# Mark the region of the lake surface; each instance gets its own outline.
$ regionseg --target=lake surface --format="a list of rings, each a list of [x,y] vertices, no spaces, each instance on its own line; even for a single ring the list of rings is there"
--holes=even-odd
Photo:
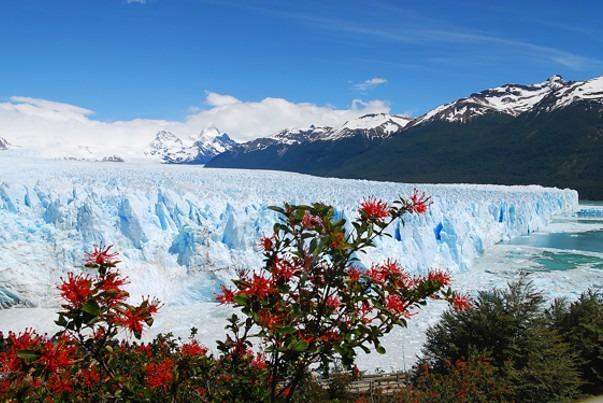
[[[497,245],[485,253],[478,261],[476,265],[477,272],[472,273],[472,279],[462,278],[464,283],[474,283],[476,289],[504,286],[505,282],[511,281],[523,275],[527,276],[539,290],[543,291],[549,297],[575,297],[588,288],[603,289],[603,221],[600,217],[586,218],[579,214],[573,216],[557,217],[545,231],[515,238]],[[588,202],[580,205],[584,210],[603,206],[601,202]]]

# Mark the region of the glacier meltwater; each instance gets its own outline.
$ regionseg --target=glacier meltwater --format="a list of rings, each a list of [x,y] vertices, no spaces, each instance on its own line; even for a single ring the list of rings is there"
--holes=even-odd
[[[355,216],[359,201],[372,195],[391,202],[401,195],[409,195],[415,187],[433,197],[433,205],[425,216],[409,216],[404,226],[400,221],[390,227],[390,237],[379,240],[374,251],[365,257],[365,265],[388,258],[396,259],[412,272],[424,272],[432,267],[446,268],[454,273],[470,271],[475,258],[495,243],[540,229],[556,214],[572,212],[578,209],[578,196],[575,191],[534,186],[454,185],[420,185],[321,178],[291,173],[263,171],[207,169],[197,166],[181,166],[144,163],[102,163],[29,159],[6,151],[0,158],[0,306],[55,307],[58,303],[56,285],[61,276],[81,265],[83,253],[96,245],[113,245],[121,253],[122,267],[131,282],[129,291],[136,296],[147,295],[156,296],[170,306],[212,301],[220,284],[228,281],[238,268],[256,268],[262,263],[256,240],[268,233],[278,216],[267,207],[285,202],[302,203],[318,201],[333,205],[342,218]]]

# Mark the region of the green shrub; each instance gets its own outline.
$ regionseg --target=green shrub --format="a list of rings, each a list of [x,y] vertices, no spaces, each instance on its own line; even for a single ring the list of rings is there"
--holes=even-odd
[[[514,385],[514,399],[518,401],[556,401],[573,398],[578,395],[581,382],[577,368],[575,356],[568,345],[554,328],[548,325],[543,306],[545,301],[540,293],[535,291],[531,284],[522,279],[509,285],[507,289],[480,292],[476,300],[470,309],[463,311],[449,311],[444,314],[441,321],[427,331],[427,341],[423,349],[422,364],[428,366],[437,373],[446,373],[449,363],[467,359],[473,352],[489,354],[493,364],[499,371],[500,380]]]
[[[599,292],[588,290],[580,296],[578,300],[570,304],[564,299],[556,300],[547,312],[553,328],[557,330],[566,342],[571,346],[571,350],[577,355],[579,370],[584,381],[582,389],[585,393],[598,395],[603,394],[603,295]]]

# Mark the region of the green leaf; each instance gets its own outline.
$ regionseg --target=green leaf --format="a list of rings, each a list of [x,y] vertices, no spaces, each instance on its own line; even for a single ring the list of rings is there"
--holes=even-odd
[[[61,314],[60,314],[58,319],[55,322],[58,326],[63,327],[65,327],[67,324],[68,323],[64,316]]]
[[[93,316],[96,316],[100,314],[100,307],[96,303],[92,301],[88,301],[82,305],[82,311],[89,314]]]
[[[307,342],[299,340],[298,340],[290,343],[290,348],[294,349],[295,351],[299,352],[303,351],[307,349],[309,345]]]
[[[386,352],[385,348],[381,345],[377,345],[379,346],[376,346],[376,351],[380,354],[385,354]]]
[[[19,358],[20,358],[26,361],[30,362],[35,360],[39,358],[40,354],[37,352],[30,350],[20,350],[16,353]]]

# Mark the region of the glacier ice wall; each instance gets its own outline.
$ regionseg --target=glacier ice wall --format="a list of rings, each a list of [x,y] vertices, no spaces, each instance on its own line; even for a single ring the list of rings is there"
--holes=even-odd
[[[220,283],[228,280],[238,268],[256,268],[262,261],[256,245],[258,237],[269,232],[276,215],[266,207],[288,201],[296,203],[319,201],[334,205],[343,217],[353,217],[359,201],[369,196],[390,200],[410,194],[415,186],[431,195],[434,203],[428,215],[408,217],[405,225],[398,223],[390,227],[391,238],[383,238],[364,263],[369,264],[389,257],[397,259],[412,271],[421,272],[433,266],[444,267],[454,272],[470,270],[472,262],[483,250],[500,241],[543,228],[554,214],[576,211],[579,205],[576,191],[532,186],[458,185],[420,185],[321,178],[285,172],[207,169],[195,166],[32,160],[11,153],[0,156],[0,305],[54,306],[57,302],[56,282],[75,266],[81,266],[83,252],[98,244],[114,244],[121,253],[123,270],[131,280],[130,291],[135,295],[154,295],[171,304],[210,300]]]

